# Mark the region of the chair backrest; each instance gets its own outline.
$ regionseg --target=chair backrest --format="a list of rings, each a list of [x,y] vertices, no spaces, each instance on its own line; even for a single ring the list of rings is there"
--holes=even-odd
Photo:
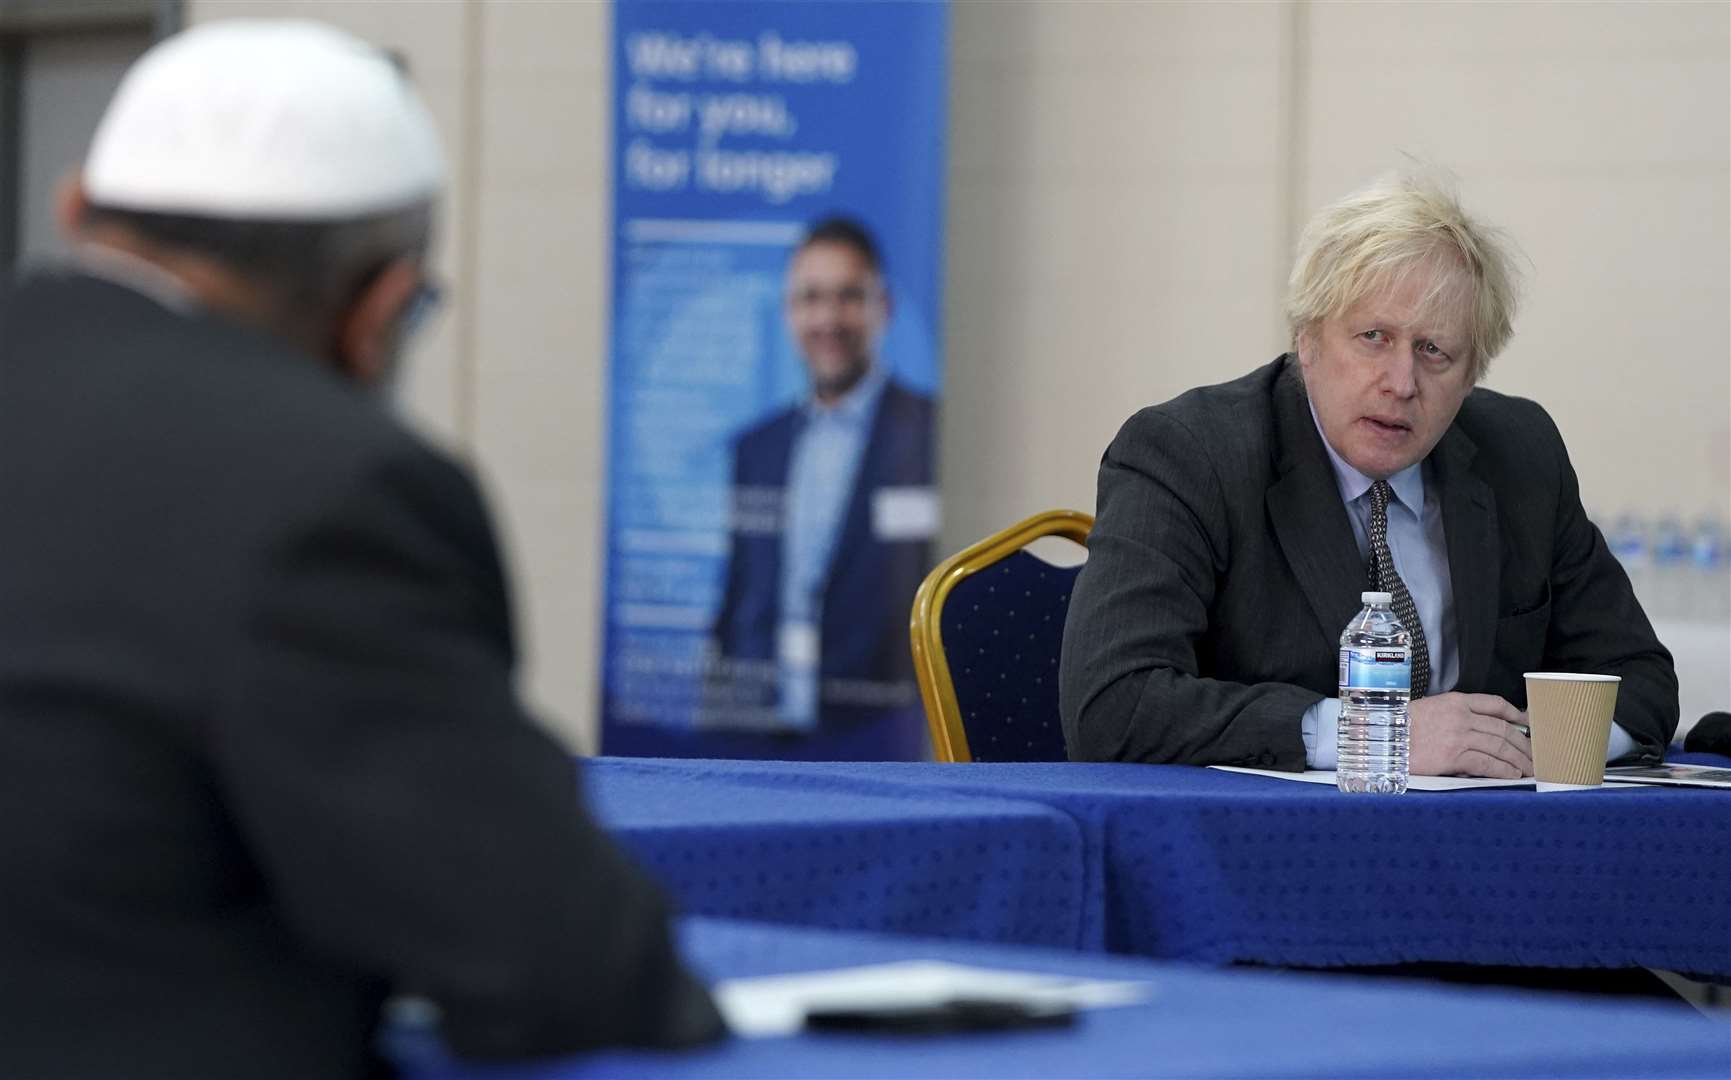
[[[943,562],[927,576],[916,594],[910,626],[914,664],[937,760],[945,762],[992,761],[1060,761],[1066,758],[1058,705],[1058,664],[1069,597],[1079,568],[1054,566],[1022,549],[1043,536],[1061,536],[1085,546],[1094,518],[1078,511],[1056,510],[1042,513],[975,544]]]

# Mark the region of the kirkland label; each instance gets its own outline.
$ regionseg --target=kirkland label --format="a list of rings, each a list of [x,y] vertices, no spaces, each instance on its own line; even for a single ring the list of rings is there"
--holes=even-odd
[[[1342,688],[1374,690],[1409,690],[1411,683],[1410,651],[1405,648],[1341,648],[1339,658],[1339,683]]]

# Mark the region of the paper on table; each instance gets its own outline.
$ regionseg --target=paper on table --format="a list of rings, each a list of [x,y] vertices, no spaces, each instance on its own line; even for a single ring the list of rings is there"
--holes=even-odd
[[[936,1005],[959,998],[1010,1001],[1035,1005],[1064,1005],[1076,1008],[1096,1008],[1135,1004],[1146,999],[1153,987],[1144,982],[1085,980],[1062,976],[985,968],[934,961],[907,961],[789,975],[724,980],[714,986],[714,997],[730,1029],[739,1037],[791,1036],[802,1027],[806,1013],[815,1008],[830,1009]]]
[[[1435,776],[1410,776],[1408,783],[1408,790],[1437,791],[1478,788],[1533,786],[1533,778],[1515,779]],[[1210,767],[1218,770],[1244,773],[1300,782],[1337,786],[1336,773],[1331,770],[1309,770],[1299,773],[1241,767],[1216,765]]]
[[[1608,768],[1604,775],[1605,782],[1624,784],[1662,784],[1699,787],[1731,788],[1731,769],[1682,763],[1671,763],[1654,766],[1628,766]]]

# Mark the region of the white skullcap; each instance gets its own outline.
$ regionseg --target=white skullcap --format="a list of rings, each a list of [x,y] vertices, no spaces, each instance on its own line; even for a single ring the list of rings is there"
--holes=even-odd
[[[82,178],[90,202],[119,209],[246,220],[331,221],[401,208],[433,196],[442,186],[443,168],[438,140],[428,113],[396,66],[380,49],[329,26],[313,22],[239,19],[202,24],[156,45],[129,69],[95,133]]]

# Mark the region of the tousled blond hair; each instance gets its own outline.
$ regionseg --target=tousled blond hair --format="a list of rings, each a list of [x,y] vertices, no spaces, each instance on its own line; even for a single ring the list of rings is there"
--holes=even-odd
[[[1289,279],[1285,311],[1295,347],[1305,330],[1398,282],[1418,267],[1442,265],[1444,272],[1436,274],[1420,309],[1430,313],[1440,305],[1467,305],[1472,381],[1482,380],[1490,362],[1512,337],[1512,321],[1518,302],[1519,281],[1511,244],[1501,231],[1476,221],[1463,211],[1450,185],[1433,170],[1414,170],[1389,174],[1318,212],[1304,228]]]

